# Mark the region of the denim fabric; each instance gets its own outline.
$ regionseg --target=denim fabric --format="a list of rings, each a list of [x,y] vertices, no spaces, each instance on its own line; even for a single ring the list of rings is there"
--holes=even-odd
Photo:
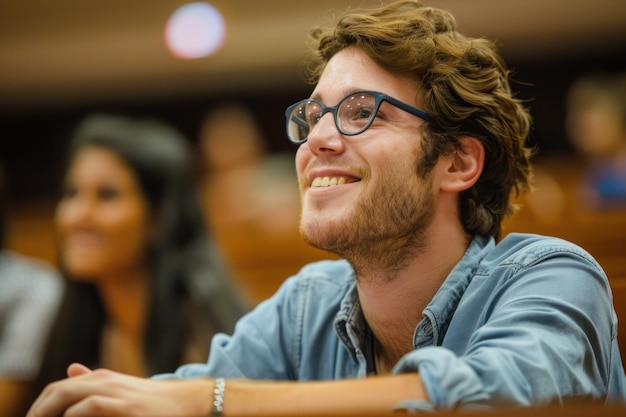
[[[415,350],[402,357],[393,373],[419,372],[429,398],[428,402],[409,399],[398,404],[396,408],[414,410],[507,406],[537,406],[583,398],[626,404],[626,380],[617,345],[617,320],[607,277],[593,258],[578,246],[559,239],[527,234],[510,234],[497,245],[492,238],[476,237],[425,310],[414,334]],[[278,292],[240,320],[232,336],[219,334],[214,337],[208,363],[182,365],[175,373],[154,376],[158,378],[213,376],[279,380],[323,380],[367,376],[371,369],[371,335],[362,315],[356,292],[354,271],[345,260],[311,263],[283,284]]]

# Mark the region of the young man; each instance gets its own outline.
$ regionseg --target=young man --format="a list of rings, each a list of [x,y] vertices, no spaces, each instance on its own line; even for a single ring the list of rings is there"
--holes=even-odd
[[[445,11],[423,7],[415,1],[400,1],[372,11],[347,15],[333,28],[312,31],[318,49],[311,73],[316,85],[311,98],[290,106],[286,113],[288,138],[299,145],[296,161],[302,199],[301,232],[306,242],[342,256],[344,260],[313,263],[285,282],[278,292],[239,322],[233,336],[216,335],[207,364],[184,365],[174,373],[145,380],[74,364],[68,369],[69,379],[50,385],[30,409],[29,417],[101,415],[169,416],[318,414],[348,412],[352,415],[397,409],[422,410],[485,406],[538,406],[582,398],[621,403],[626,397],[626,382],[616,340],[616,320],[607,279],[599,265],[581,248],[556,238],[511,234],[497,244],[503,216],[512,212],[509,194],[527,189],[531,168],[524,144],[531,123],[527,112],[511,94],[505,68],[490,41],[467,38],[456,32],[454,18]]]

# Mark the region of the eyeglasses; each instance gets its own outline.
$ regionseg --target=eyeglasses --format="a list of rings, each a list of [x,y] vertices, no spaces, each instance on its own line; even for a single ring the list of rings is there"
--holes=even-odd
[[[323,116],[329,112],[333,114],[336,127],[341,134],[348,136],[353,136],[361,134],[371,126],[379,111],[382,102],[385,101],[396,107],[428,122],[432,122],[432,117],[425,111],[396,99],[380,92],[370,91],[357,91],[343,98],[336,106],[327,106],[315,99],[306,99],[289,106],[286,110],[286,130],[289,140],[297,145],[306,142],[311,131]]]

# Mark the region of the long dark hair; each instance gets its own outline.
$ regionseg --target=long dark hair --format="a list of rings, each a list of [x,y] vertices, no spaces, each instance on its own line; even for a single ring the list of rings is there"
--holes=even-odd
[[[199,337],[209,340],[214,331],[231,332],[237,319],[247,310],[247,306],[233,287],[218,248],[208,234],[194,185],[191,149],[185,138],[176,130],[160,121],[152,120],[138,120],[117,116],[97,114],[89,117],[80,124],[69,150],[67,168],[78,151],[87,146],[103,147],[116,153],[134,172],[153,215],[158,221],[160,232],[148,249],[152,282],[147,327],[144,333],[144,349],[148,373],[170,372],[180,365],[189,335],[200,328],[204,329]],[[66,377],[66,367],[72,362],[78,361],[89,366],[99,366],[101,336],[106,317],[98,291],[93,284],[67,279],[66,290],[61,308],[51,333],[36,389],[36,394],[49,382]]]

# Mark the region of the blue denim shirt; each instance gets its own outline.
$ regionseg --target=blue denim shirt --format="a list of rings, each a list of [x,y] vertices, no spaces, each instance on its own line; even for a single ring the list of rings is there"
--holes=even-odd
[[[404,356],[395,366],[394,373],[418,372],[430,401],[421,401],[408,398],[395,407],[410,410],[446,409],[462,407],[537,406],[583,397],[614,403],[626,404],[626,380],[617,343],[617,320],[607,277],[593,258],[581,248],[563,240],[535,235],[510,234],[497,245],[492,238],[476,237],[422,314],[423,318],[414,331],[414,350]],[[208,363],[182,365],[175,373],[154,376],[158,378],[213,376],[279,380],[325,380],[367,376],[372,370],[371,335],[361,312],[356,290],[354,270],[345,260],[311,263],[285,282],[274,296],[263,302],[239,321],[232,336],[219,334],[214,337]]]

